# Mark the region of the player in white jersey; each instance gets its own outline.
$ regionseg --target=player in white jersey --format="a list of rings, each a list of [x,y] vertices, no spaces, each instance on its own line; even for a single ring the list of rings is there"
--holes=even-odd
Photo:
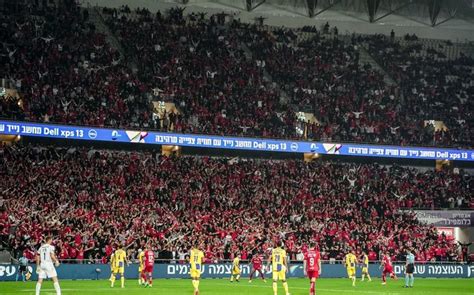
[[[51,245],[52,241],[52,237],[45,237],[45,243],[39,249],[36,256],[36,272],[38,275],[38,281],[36,285],[36,295],[40,295],[41,286],[44,279],[51,278],[53,281],[55,290],[57,295],[61,295],[61,291],[56,272],[55,266],[58,267],[59,265],[59,261],[55,254],[55,247]]]

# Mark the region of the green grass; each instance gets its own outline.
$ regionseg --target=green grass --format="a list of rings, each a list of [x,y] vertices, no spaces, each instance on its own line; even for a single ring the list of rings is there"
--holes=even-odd
[[[430,295],[443,294],[474,294],[474,279],[415,279],[415,288],[411,289],[402,288],[403,280],[393,281],[389,280],[387,286],[382,286],[380,279],[376,278],[371,283],[358,281],[356,287],[352,287],[349,279],[321,279],[317,281],[317,295],[332,294],[384,294],[388,295],[405,294],[417,295],[426,294]],[[61,281],[62,294],[66,295],[71,294],[77,295],[81,294],[118,294],[143,295],[154,294],[191,295],[193,290],[190,280],[180,279],[174,279],[168,280],[156,279],[152,289],[146,289],[138,285],[137,280],[126,280],[125,290],[116,286],[121,284],[118,280],[114,289],[110,289],[109,282],[105,280],[97,281]],[[273,295],[271,281],[264,282],[255,279],[250,285],[246,279],[238,283],[231,283],[227,280],[217,279],[202,279],[200,286],[200,295],[245,295],[249,294],[256,295]],[[0,282],[0,294],[4,295],[17,294],[34,294],[35,282]],[[307,279],[290,279],[288,282],[291,295],[304,295],[308,294],[309,283]],[[51,281],[44,282],[41,294],[56,294]],[[279,282],[279,295],[283,294],[283,288]]]

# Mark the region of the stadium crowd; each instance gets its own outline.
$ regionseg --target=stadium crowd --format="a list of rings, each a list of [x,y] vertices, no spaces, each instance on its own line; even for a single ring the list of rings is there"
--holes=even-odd
[[[1,14],[0,38],[2,39],[0,77],[11,80],[22,97],[23,119],[35,121],[118,127],[123,126],[153,128],[155,123],[152,119],[151,97],[146,90],[145,85],[139,81],[132,71],[123,64],[117,50],[108,45],[103,35],[96,32],[94,25],[88,22],[88,15],[77,7],[73,5],[55,9],[43,9],[30,12],[26,10],[19,14]],[[1,116],[18,119],[18,108],[15,101],[1,99],[2,103]]]
[[[394,166],[386,167],[375,164],[360,164],[316,161],[309,163],[293,160],[259,160],[232,158],[188,157],[167,157],[147,152],[128,152],[71,147],[65,148],[23,145],[1,148],[0,167],[0,238],[18,255],[24,252],[31,258],[43,235],[53,234],[61,259],[77,259],[81,261],[107,261],[116,242],[129,245],[129,254],[133,257],[146,240],[152,240],[159,258],[183,260],[193,241],[201,242],[208,261],[228,259],[239,250],[244,260],[254,252],[264,253],[276,237],[284,240],[291,259],[299,258],[310,239],[317,241],[324,259],[342,259],[350,247],[368,251],[371,260],[376,260],[380,251],[390,250],[395,260],[405,247],[414,247],[419,261],[463,259],[452,239],[437,233],[436,228],[420,224],[411,211],[400,211],[401,208],[433,208],[437,207],[474,208],[472,193],[473,178],[463,173],[424,171]]]
[[[359,37],[359,42],[367,42],[370,54],[400,83],[401,94],[404,100],[402,111],[405,116],[405,121],[415,118],[421,118],[425,120],[436,120],[443,121],[448,130],[438,130],[434,132],[433,144],[440,145],[472,146],[474,134],[472,134],[474,105],[472,99],[474,95],[474,59],[462,53],[458,57],[449,59],[439,48],[426,48],[416,39],[410,38],[407,43],[403,45],[386,36],[379,35]],[[437,46],[454,46],[447,42]]]
[[[339,141],[358,141],[408,145],[471,146],[472,140],[470,130],[473,107],[472,102],[474,91],[473,59],[462,54],[458,59],[451,60],[435,49],[428,49],[428,56],[412,53],[422,45],[403,46],[393,38],[378,35],[362,37],[336,38],[312,29],[312,36],[300,37],[292,29],[257,30],[245,35],[244,41],[260,59],[265,60],[268,70],[276,82],[284,87],[291,96],[291,102],[302,110],[311,110],[319,120],[319,124],[309,125],[308,136],[315,139]],[[359,58],[361,47],[367,45],[372,56],[397,79],[399,86],[389,86],[385,84],[383,76],[368,65],[360,65]],[[438,130],[424,121],[443,121],[448,129]]]
[[[277,28],[272,30],[235,21],[225,25],[218,22],[218,16],[186,15],[179,9],[153,14],[145,9],[133,11],[126,7],[119,10],[104,9],[105,22],[123,46],[124,55],[107,43],[103,35],[97,33],[85,10],[72,6],[54,10],[45,10],[2,15],[3,25],[0,30],[3,42],[0,73],[13,81],[22,95],[24,114],[19,114],[14,102],[2,102],[0,113],[2,117],[40,121],[103,126],[144,128],[202,133],[290,138],[305,138],[327,141],[350,141],[405,145],[472,146],[471,128],[473,85],[472,59],[462,55],[458,60],[438,60],[440,53],[432,49],[427,56],[415,54],[417,46],[404,47],[392,38],[379,36],[342,38],[326,34],[331,31],[328,23],[321,32],[312,27],[295,30]],[[396,87],[386,86],[382,75],[368,65],[359,65],[360,46],[369,43],[369,51],[401,84]],[[156,115],[152,104],[153,100],[174,102],[180,112]],[[315,114],[317,122],[301,122],[294,111],[305,111]],[[443,131],[425,124],[425,120],[441,120],[448,127]],[[313,34],[312,38],[301,38],[300,32]],[[136,72],[127,67],[135,63]]]
[[[143,14],[125,14],[107,18],[107,24],[118,37],[130,58],[136,60],[140,73],[140,78],[159,93],[160,99],[174,102],[183,113],[175,118],[174,131],[219,134],[238,134],[270,137],[296,137],[294,125],[296,118],[293,111],[284,111],[280,104],[279,91],[276,87],[264,79],[263,72],[253,60],[247,56],[239,41],[238,31],[218,24],[213,16],[209,21],[194,15],[185,18],[180,9],[170,11],[168,16]]]

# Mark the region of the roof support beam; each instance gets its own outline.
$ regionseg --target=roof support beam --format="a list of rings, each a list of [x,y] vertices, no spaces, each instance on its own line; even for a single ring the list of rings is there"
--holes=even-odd
[[[330,5],[326,7],[315,13],[314,13],[313,17],[317,16],[330,9],[342,1],[340,0],[332,0],[334,1],[330,1]],[[317,0],[314,2],[316,2],[314,6],[315,10],[317,7]]]
[[[307,7],[308,11],[308,16],[311,18],[315,16],[315,9],[317,6],[317,0],[306,0]]]
[[[266,0],[263,0],[259,2],[256,5],[255,2],[257,1],[251,0],[245,0],[246,4],[246,10],[249,12],[253,11],[255,9],[264,3],[265,3]]]
[[[367,6],[369,18],[369,20],[371,23],[375,22],[375,18],[377,14],[377,13],[381,0],[367,0]]]
[[[441,4],[442,0],[430,0],[428,4],[431,24],[433,27],[437,25],[437,21],[439,14],[439,13],[441,10]]]
[[[389,3],[389,12],[388,12],[381,16],[374,19],[374,22],[376,22],[392,14],[393,14],[398,11],[408,6],[414,2],[410,1],[407,1],[399,6],[395,8],[392,9],[392,0],[390,0]]]

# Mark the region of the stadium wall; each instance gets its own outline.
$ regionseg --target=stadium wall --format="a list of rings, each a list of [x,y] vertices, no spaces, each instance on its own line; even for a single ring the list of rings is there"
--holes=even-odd
[[[417,264],[415,268],[415,274],[418,277],[435,278],[474,278],[474,265],[448,264]],[[59,279],[80,280],[108,279],[110,276],[110,269],[109,265],[103,264],[62,264],[57,269]],[[158,279],[189,278],[189,266],[185,264],[155,264],[153,276]],[[229,278],[231,272],[232,264],[228,263],[226,264],[212,264],[204,265],[202,278]],[[341,278],[347,276],[345,268],[340,264],[323,264],[321,278]],[[15,281],[18,265],[5,264],[0,266],[0,281]],[[292,264],[288,272],[288,277],[304,277],[303,268],[303,264]],[[138,278],[138,264],[133,264],[126,268],[125,273],[126,278]],[[380,264],[371,264],[369,268],[371,276],[375,277],[380,276]],[[242,277],[248,277],[251,269],[249,264],[241,264]],[[404,272],[404,265],[395,265],[394,269],[397,276],[403,276]],[[35,266],[29,266],[29,271],[33,274],[31,279],[36,280]],[[357,276],[361,275],[361,270],[357,268]],[[266,277],[270,278],[270,272],[266,272]]]
[[[132,9],[145,7],[154,13],[158,10],[163,11],[173,7],[186,7],[185,14],[203,12],[210,14],[225,12],[246,23],[255,23],[255,18],[262,16],[265,20],[265,24],[278,27],[283,26],[293,28],[305,26],[314,26],[321,28],[328,20],[331,26],[336,25],[339,29],[340,34],[349,34],[353,33],[366,34],[381,34],[390,35],[392,28],[398,36],[416,33],[417,37],[424,38],[450,40],[457,43],[462,43],[474,40],[474,27],[470,19],[466,20],[458,18],[453,19],[433,29],[425,18],[422,22],[419,18],[403,16],[396,14],[390,15],[375,24],[369,23],[366,11],[354,11],[353,7],[347,7],[347,11],[342,11],[331,9],[313,18],[309,18],[306,14],[305,1],[296,0],[292,1],[286,1],[274,0],[264,3],[252,12],[247,12],[243,7],[245,1],[217,0],[190,0],[187,5],[180,4],[179,1],[135,0],[78,0],[83,7],[96,6],[114,8],[118,8],[126,4]],[[363,10],[361,6],[358,10]]]

